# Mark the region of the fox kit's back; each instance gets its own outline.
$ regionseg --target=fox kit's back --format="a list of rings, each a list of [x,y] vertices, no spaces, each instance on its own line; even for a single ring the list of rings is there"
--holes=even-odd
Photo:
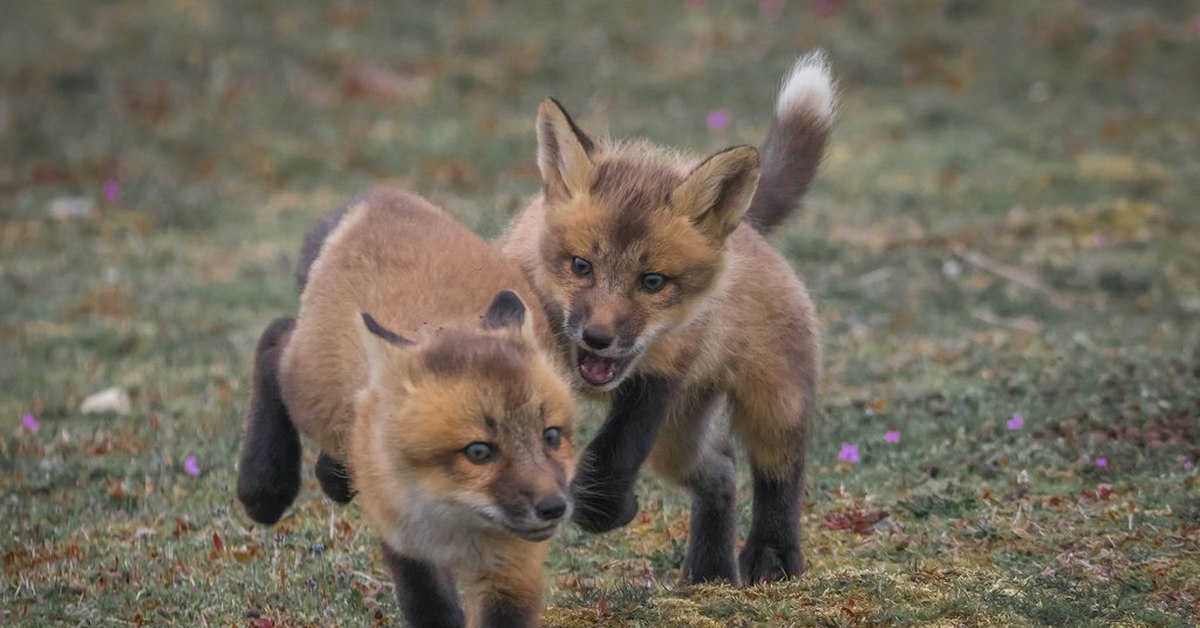
[[[527,282],[497,250],[422,198],[403,190],[378,189],[351,203],[327,238],[308,273],[308,282],[302,294],[297,328],[283,353],[281,387],[294,423],[330,453],[344,452],[353,409],[349,402],[366,381],[365,363],[357,331],[359,313],[369,312],[386,327],[415,342],[430,339],[449,321],[479,320],[493,297],[501,290],[514,290],[526,304],[535,302]],[[531,323],[536,330],[546,330],[544,314],[537,308],[530,308]],[[301,360],[320,360],[320,369],[304,368]],[[340,386],[338,390],[330,390],[333,378]],[[331,370],[345,375],[329,378]]]

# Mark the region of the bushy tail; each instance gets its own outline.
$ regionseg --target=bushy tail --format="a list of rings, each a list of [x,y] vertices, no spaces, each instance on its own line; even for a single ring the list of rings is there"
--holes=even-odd
[[[746,219],[760,232],[766,233],[786,219],[806,192],[818,169],[830,136],[836,102],[835,85],[828,61],[823,51],[817,50],[801,57],[790,70],[779,92],[770,129],[761,150],[761,178]]]

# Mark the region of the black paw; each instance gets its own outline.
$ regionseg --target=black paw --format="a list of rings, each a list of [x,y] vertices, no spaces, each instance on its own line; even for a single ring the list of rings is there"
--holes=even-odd
[[[724,582],[735,585],[739,584],[739,573],[733,556],[723,556],[713,560],[717,557],[707,557],[697,560],[685,560],[684,571],[684,579],[686,583],[693,584]]]
[[[603,494],[598,491],[582,491],[575,489],[575,509],[572,520],[587,532],[598,533],[609,531],[627,525],[637,514],[639,505],[637,497],[631,487],[612,494]]]
[[[320,452],[315,467],[315,473],[322,490],[330,499],[339,504],[347,504],[353,499],[356,493],[352,485],[349,470],[342,462],[328,455],[324,452]]]
[[[726,555],[714,552],[714,548],[699,548],[690,551],[685,560],[683,572],[685,582],[692,584],[719,582],[725,582],[735,585],[739,583],[739,574],[737,564],[732,553]]]
[[[298,468],[295,474],[283,473],[254,473],[254,465],[248,465],[243,462],[238,478],[237,496],[247,513],[255,522],[266,525],[273,525],[280,519],[285,511],[295,501],[301,485]]]
[[[804,570],[804,560],[800,547],[776,545],[749,539],[741,552],[739,560],[743,583],[750,585],[784,580],[800,576]]]

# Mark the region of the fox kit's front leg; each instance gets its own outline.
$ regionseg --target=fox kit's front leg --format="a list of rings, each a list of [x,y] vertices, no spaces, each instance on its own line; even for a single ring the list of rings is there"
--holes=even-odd
[[[383,551],[385,561],[392,575],[397,599],[408,624],[416,628],[463,628],[466,623],[452,579],[448,574],[425,561],[403,555],[393,550],[384,542]]]
[[[661,430],[652,454],[653,466],[663,477],[687,488],[692,496],[691,524],[687,552],[683,567],[685,580],[692,583],[722,581],[734,584],[739,582],[735,550],[736,521],[735,516],[736,485],[733,452],[727,439],[717,429],[717,421],[726,406],[725,395],[709,387],[685,389],[680,395]]]
[[[474,581],[465,583],[465,591],[469,599],[468,625],[472,628],[534,628],[539,625],[538,616],[541,607],[543,566],[548,552],[548,544],[544,542],[534,543],[514,538],[494,539],[490,554],[483,560],[490,565],[485,571],[476,575]]]
[[[670,407],[677,387],[672,379],[655,375],[639,375],[631,377],[617,388],[608,416],[600,432],[587,448],[581,462],[573,487],[576,503],[574,521],[589,532],[603,532],[626,525],[637,514],[638,506],[634,486],[639,470],[651,451],[659,428]]]

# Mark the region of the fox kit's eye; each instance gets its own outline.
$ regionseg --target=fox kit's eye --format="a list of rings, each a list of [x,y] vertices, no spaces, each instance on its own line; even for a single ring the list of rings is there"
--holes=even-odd
[[[577,256],[572,259],[572,270],[575,275],[579,277],[586,277],[591,275],[592,271],[592,264],[587,260]]]
[[[482,464],[490,461],[496,457],[497,451],[494,446],[487,443],[479,442],[473,442],[463,449],[463,453],[470,462],[477,464]]]
[[[665,286],[667,279],[665,276],[659,273],[647,273],[642,276],[640,281],[642,289],[650,293],[655,293],[659,291]]]
[[[561,444],[561,432],[560,428],[554,427],[544,429],[543,436],[546,445],[552,449],[558,449]]]

